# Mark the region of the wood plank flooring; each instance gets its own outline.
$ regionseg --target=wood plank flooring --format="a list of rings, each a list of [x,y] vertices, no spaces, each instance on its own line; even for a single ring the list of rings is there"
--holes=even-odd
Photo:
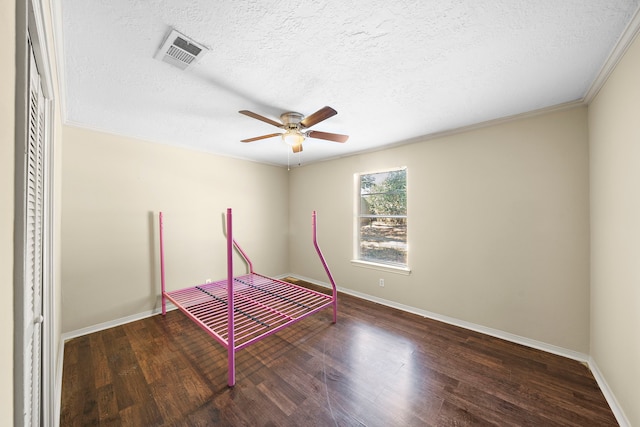
[[[331,310],[327,309],[237,353],[236,387],[226,387],[226,351],[178,311],[169,312],[165,318],[159,315],[71,340],[65,346],[62,393],[61,426],[437,426],[495,425],[532,426],[607,426],[618,425],[604,397],[587,367],[578,362],[386,307],[340,293],[337,325],[331,324]]]

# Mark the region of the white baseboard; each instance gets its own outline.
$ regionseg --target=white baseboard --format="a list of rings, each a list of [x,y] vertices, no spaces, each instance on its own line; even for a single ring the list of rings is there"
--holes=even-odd
[[[344,288],[338,287],[340,292],[370,301],[439,321],[464,328],[526,346],[575,360],[586,364],[591,371],[614,415],[621,427],[630,427],[631,425],[593,358],[589,355],[513,334],[445,316],[412,307]],[[324,287],[331,288],[330,284],[295,274],[288,274],[279,277],[292,277]]]
[[[62,389],[64,358],[64,349],[66,341],[82,336],[128,323],[146,318],[161,313],[161,308],[155,309],[95,325],[61,334],[56,371],[55,395],[54,418],[55,422],[54,427],[58,427],[60,422],[61,409]],[[177,309],[174,305],[167,301],[166,311]]]
[[[484,334],[575,360],[587,364],[591,371],[621,427],[630,427],[630,424],[594,360],[586,354],[495,329],[431,312],[344,288],[338,287],[340,292],[393,308]],[[160,308],[151,310],[65,333],[61,337],[61,346],[58,360],[57,385],[56,390],[58,406],[55,411],[59,420],[60,410],[63,358],[64,350],[64,343],[71,339],[114,327],[153,316],[161,312]],[[274,277],[280,279],[291,277],[324,287],[331,288],[330,284],[296,274],[284,274]],[[177,309],[174,305],[168,302],[167,311]]]
[[[340,292],[373,302],[435,320],[509,341],[582,362],[588,364],[590,357],[586,354],[524,337],[499,330],[480,325],[420,309],[384,299],[348,289],[337,287]],[[294,274],[289,274],[281,277],[292,277],[324,287],[331,287],[330,284]]]
[[[135,314],[110,321],[75,330],[68,332],[62,334],[61,339],[63,343],[71,339],[103,330],[122,325],[153,316],[162,312],[160,308],[155,308],[155,309]],[[177,309],[174,305],[167,301],[166,310],[169,311]]]
[[[604,396],[612,410],[616,419],[621,427],[631,427],[631,424],[625,414],[607,383],[603,375],[599,369],[595,361],[592,357],[589,357],[589,367]]]

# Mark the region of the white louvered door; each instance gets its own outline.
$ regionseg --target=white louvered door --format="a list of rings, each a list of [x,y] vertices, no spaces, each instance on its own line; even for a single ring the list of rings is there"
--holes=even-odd
[[[42,334],[43,312],[43,248],[44,176],[45,102],[40,79],[32,49],[30,49],[29,75],[28,142],[26,157],[26,200],[25,213],[26,217],[25,244],[24,336],[24,426],[39,426],[41,411]]]

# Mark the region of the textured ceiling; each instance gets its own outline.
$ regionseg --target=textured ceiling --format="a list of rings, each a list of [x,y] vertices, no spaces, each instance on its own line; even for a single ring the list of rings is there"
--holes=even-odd
[[[59,27],[61,31],[65,122],[128,136],[273,164],[304,164],[413,140],[427,135],[583,99],[637,9],[640,0],[426,0],[310,1],[276,0],[190,1],[176,0],[60,0]],[[237,113],[243,108],[276,120],[284,111],[296,111],[308,115],[328,104],[339,113],[311,129],[351,135],[346,144],[307,138],[301,156],[291,154],[279,137],[246,144],[239,140],[280,131],[275,127]],[[153,58],[172,27],[211,49],[197,64],[184,71]]]

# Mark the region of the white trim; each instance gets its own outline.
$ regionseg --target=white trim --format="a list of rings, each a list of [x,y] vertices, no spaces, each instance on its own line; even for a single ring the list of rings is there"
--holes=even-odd
[[[68,332],[62,334],[61,340],[64,342],[75,338],[93,333],[129,323],[147,318],[161,313],[161,308],[154,308],[154,309],[109,321],[94,325]],[[175,310],[177,308],[167,300],[167,311]]]
[[[407,267],[396,266],[370,262],[355,259],[350,261],[352,265],[357,267],[377,270],[392,273],[406,275],[411,275],[411,269]]]
[[[521,120],[532,118],[551,113],[566,111],[575,108],[587,106],[583,98],[571,101],[513,115],[489,120],[482,122],[423,135],[400,141],[351,153],[326,158],[309,164],[333,161],[337,159],[347,158],[386,150],[402,146],[416,143],[420,143],[436,139],[464,133]]]
[[[20,255],[14,258],[14,268],[18,273],[14,278],[14,371],[14,425],[23,425],[34,411],[38,411],[31,421],[37,424],[49,425],[56,402],[54,376],[56,360],[53,347],[55,331],[54,299],[55,285],[55,261],[53,205],[54,199],[53,166],[53,101],[55,97],[45,20],[43,15],[42,0],[30,0],[26,2],[17,2],[16,13],[16,95],[16,115],[15,120],[16,144],[20,146],[16,151],[16,202],[14,245]],[[38,408],[31,410],[25,408],[25,371],[29,366],[23,361],[25,343],[24,328],[27,314],[25,306],[25,270],[24,239],[26,235],[25,207],[27,184],[23,174],[27,173],[25,153],[29,143],[29,91],[32,83],[31,72],[31,58],[34,58],[38,79],[38,91],[42,96],[41,104],[43,117],[42,142],[42,177],[43,181],[42,196],[42,288],[40,314],[43,318],[40,337],[40,381],[37,386],[39,395]]]
[[[370,301],[435,320],[474,331],[547,352],[572,359],[586,364],[592,373],[597,383],[612,411],[617,421],[621,427],[632,427],[630,423],[593,358],[586,354],[524,337],[499,330],[468,322],[387,300],[344,288],[338,287],[340,292]],[[330,288],[330,284],[295,274],[286,274],[281,277],[291,277],[325,287]]]
[[[264,164],[282,168],[286,167],[281,164],[257,160],[241,156],[234,156],[223,154],[203,148],[198,148],[190,147],[169,141],[153,140],[145,136],[118,132],[97,126],[89,125],[73,121],[68,118],[67,106],[67,97],[66,76],[64,48],[64,33],[62,5],[63,1],[49,0],[37,0],[49,2],[53,29],[53,35],[54,49],[56,60],[57,82],[59,91],[58,96],[58,101],[60,106],[61,121],[63,125],[73,127],[120,137],[134,139],[143,142],[163,145],[218,156],[224,158],[231,158],[260,164]]]
[[[59,426],[61,410],[62,388],[63,373],[64,363],[64,346],[65,342],[61,338],[59,345],[55,381],[54,397],[53,416],[53,422],[52,426],[57,427]]]
[[[55,111],[54,103],[56,93],[54,85],[50,48],[50,38],[46,30],[45,5],[50,4],[52,0],[29,0],[27,7],[27,32],[33,48],[44,98],[43,108],[46,120],[43,132],[44,144],[43,178],[45,187],[43,191],[43,224],[42,237],[43,263],[42,316],[43,314],[41,349],[42,354],[41,365],[41,388],[40,392],[41,418],[40,422],[44,425],[57,425],[60,420],[56,416],[56,410],[60,404],[60,395],[57,390],[62,387],[56,375],[56,364],[61,368],[61,361],[56,359],[54,345],[55,340],[56,310],[54,296],[56,285],[56,275],[54,237],[55,220],[54,181],[54,120]]]
[[[52,99],[47,99],[45,104],[47,121],[45,131],[45,156],[47,160],[44,164],[45,169],[44,173],[46,190],[45,189],[43,236],[43,269],[44,273],[43,282],[43,311],[44,319],[42,333],[43,342],[42,367],[42,419],[43,425],[55,425],[56,421],[55,414],[55,409],[58,404],[56,393],[57,384],[55,375],[56,365],[54,346],[55,341],[56,309],[54,297],[56,286],[56,267],[54,256],[56,250],[54,246],[55,210],[54,190],[55,186],[54,159],[55,148],[54,143],[54,105]]]
[[[550,344],[524,337],[514,334],[465,321],[420,309],[363,293],[340,287],[337,288],[340,292],[383,305],[449,324],[455,326],[474,331],[547,352],[572,359],[584,363],[588,363],[589,359],[588,355],[583,353]],[[290,274],[282,277],[291,277],[325,287],[331,287],[326,283],[302,276],[294,274]]]
[[[356,153],[350,153],[319,160],[317,163],[356,156],[385,150],[401,146],[459,134],[520,120],[531,118],[550,113],[563,111],[589,105],[593,100],[630,46],[640,34],[640,5],[614,47],[597,76],[583,97],[575,100],[513,115],[503,117],[469,125],[432,133],[389,144],[360,151]]]
[[[588,361],[589,367],[604,396],[612,410],[617,421],[620,425],[620,427],[631,427],[631,424],[625,414],[607,383],[603,375],[599,369],[594,359],[590,356]]]
[[[360,259],[361,243],[361,222],[363,218],[368,218],[361,213],[362,205],[362,177],[366,175],[370,175],[404,171],[405,175],[405,183],[407,186],[405,189],[405,195],[408,194],[408,167],[404,166],[389,167],[366,172],[357,172],[353,174],[354,178],[354,196],[353,233],[353,258],[351,264],[358,267],[372,269],[392,273],[407,275],[411,273],[408,262],[409,254],[407,250],[407,265],[400,265],[386,264],[382,262],[368,261]],[[407,226],[407,236],[410,236],[409,223],[408,206],[405,215],[397,215],[393,217],[404,218]],[[391,215],[380,215],[380,217],[388,217]]]
[[[43,91],[46,99],[54,99],[54,88],[53,88],[50,56],[48,48],[49,44],[43,16],[42,0],[30,0],[30,11],[34,14],[29,16],[29,26],[34,25],[36,34],[31,34],[32,44],[36,53],[36,57],[38,60],[38,65],[44,68],[38,70],[41,76]]]
[[[586,104],[591,103],[605,84],[617,65],[640,32],[640,6],[636,10],[633,17],[626,27],[619,39],[588,90],[583,99]]]
[[[58,94],[58,101],[60,106],[61,122],[66,125],[66,85],[65,72],[64,49],[63,24],[62,15],[62,1],[46,0],[48,2],[51,15],[53,42],[57,74]]]
[[[119,137],[136,140],[142,142],[154,144],[158,144],[190,151],[198,153],[204,153],[224,158],[228,158],[242,160],[244,161],[283,168],[288,167],[285,165],[264,161],[260,161],[246,157],[224,154],[200,147],[193,147],[170,141],[157,139],[153,140],[148,137],[132,134],[128,134],[111,130],[97,126],[84,124],[70,120],[63,116],[63,124],[72,127]]]
[[[631,425],[599,369],[594,359],[586,354],[514,334],[446,316],[398,303],[345,288],[337,287],[340,292],[383,305],[473,331],[564,357],[584,363],[588,366],[611,408],[613,413],[621,427],[630,427]],[[58,405],[55,412],[56,418],[56,427],[59,419],[60,409],[64,343],[71,339],[153,316],[161,312],[160,307],[151,310],[84,328],[62,334],[60,349],[58,360],[56,396]],[[272,277],[279,279],[290,277],[328,288],[332,287],[327,283],[296,274],[288,273]],[[177,309],[173,304],[167,302],[167,311]]]
[[[72,339],[111,328],[147,318],[161,313],[161,307],[156,307],[156,308],[139,313],[127,316],[113,320],[66,332],[61,335],[61,352],[64,353],[64,343]],[[166,308],[167,312],[177,309],[177,307],[167,300]],[[291,274],[285,274],[278,276],[272,276],[278,279],[282,279],[286,277],[301,277]],[[312,279],[300,278],[303,280],[313,283],[321,284],[319,286],[330,286],[325,283],[310,280]],[[60,363],[60,385],[62,381],[62,366]]]
[[[367,171],[353,173],[356,175],[356,188],[358,195],[360,192],[359,177],[363,175],[369,175],[397,171],[403,170],[407,170],[409,168],[406,165],[402,166],[394,166],[379,168]]]

